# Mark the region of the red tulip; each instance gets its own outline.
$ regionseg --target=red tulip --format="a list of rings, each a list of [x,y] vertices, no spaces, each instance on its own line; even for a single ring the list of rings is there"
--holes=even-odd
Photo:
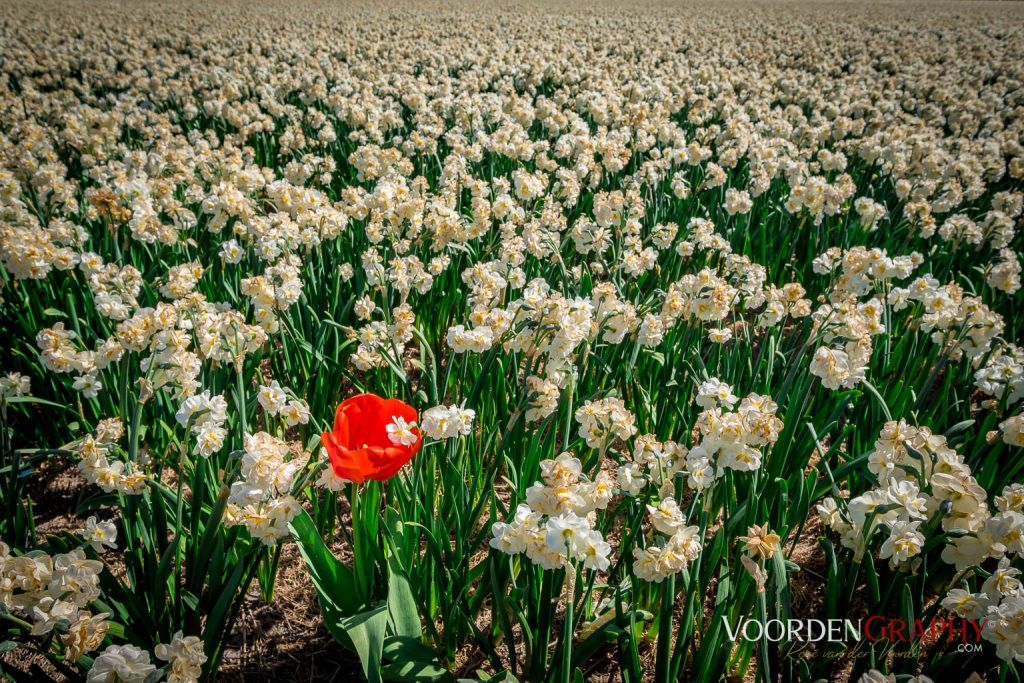
[[[415,424],[417,414],[414,408],[397,399],[385,399],[372,394],[360,394],[347,399],[338,406],[332,431],[323,433],[321,439],[335,473],[339,477],[359,484],[367,480],[386,480],[395,475],[422,446],[422,436]],[[396,422],[403,427],[393,434]]]

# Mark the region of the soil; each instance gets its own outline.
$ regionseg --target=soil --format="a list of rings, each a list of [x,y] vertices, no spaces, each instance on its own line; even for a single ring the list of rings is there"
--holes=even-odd
[[[257,584],[250,589],[226,649],[218,681],[234,683],[288,680],[293,681],[342,682],[357,679],[360,666],[357,658],[339,645],[324,625],[313,585],[295,544],[290,542],[283,546],[273,600],[270,604],[263,604]]]

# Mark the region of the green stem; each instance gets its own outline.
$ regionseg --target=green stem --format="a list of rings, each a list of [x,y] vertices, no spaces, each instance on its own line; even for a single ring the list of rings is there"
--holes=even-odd
[[[671,642],[675,587],[675,575],[673,574],[665,579],[663,583],[659,617],[655,675],[655,683],[670,683],[670,674],[669,669],[671,649]]]
[[[762,637],[759,646],[760,666],[761,680],[768,682],[772,680],[770,672],[769,659],[769,642],[767,636],[767,625],[762,631]],[[758,614],[762,624],[768,625],[767,613],[766,594],[760,591],[757,596]]]
[[[561,675],[561,683],[570,683],[572,676],[572,646],[574,627],[575,572],[571,565],[572,560],[568,559],[570,564],[567,568],[567,579],[572,579],[571,584],[566,587],[565,606],[563,629],[563,641]],[[571,550],[567,542],[567,557],[571,558]]]
[[[247,426],[246,405],[244,379],[243,372],[243,363],[241,359],[237,359],[235,364],[236,366],[236,389],[237,393],[236,402],[236,410],[238,411],[241,428],[241,435],[242,443],[244,446],[244,436],[248,433]]]

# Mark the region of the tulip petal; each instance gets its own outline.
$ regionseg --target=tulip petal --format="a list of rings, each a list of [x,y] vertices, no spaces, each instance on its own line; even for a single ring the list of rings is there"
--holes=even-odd
[[[418,451],[422,444],[422,436],[417,427],[412,429],[418,440],[407,446],[392,443],[388,437],[387,426],[398,416],[411,423],[417,420],[417,412],[413,407],[397,399],[385,399],[372,394],[359,394],[346,400],[339,405],[336,411],[333,431],[323,433],[322,442],[337,476],[362,484],[367,479],[384,480],[394,476]]]

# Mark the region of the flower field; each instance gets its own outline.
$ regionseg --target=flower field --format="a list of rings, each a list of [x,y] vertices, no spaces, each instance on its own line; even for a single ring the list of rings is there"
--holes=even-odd
[[[319,0],[207,3],[3,1],[0,60],[0,679],[133,683],[264,680],[539,683],[713,681],[1020,682],[1024,659],[1024,235],[1024,6],[997,3],[869,4],[630,3],[331,3]]]

